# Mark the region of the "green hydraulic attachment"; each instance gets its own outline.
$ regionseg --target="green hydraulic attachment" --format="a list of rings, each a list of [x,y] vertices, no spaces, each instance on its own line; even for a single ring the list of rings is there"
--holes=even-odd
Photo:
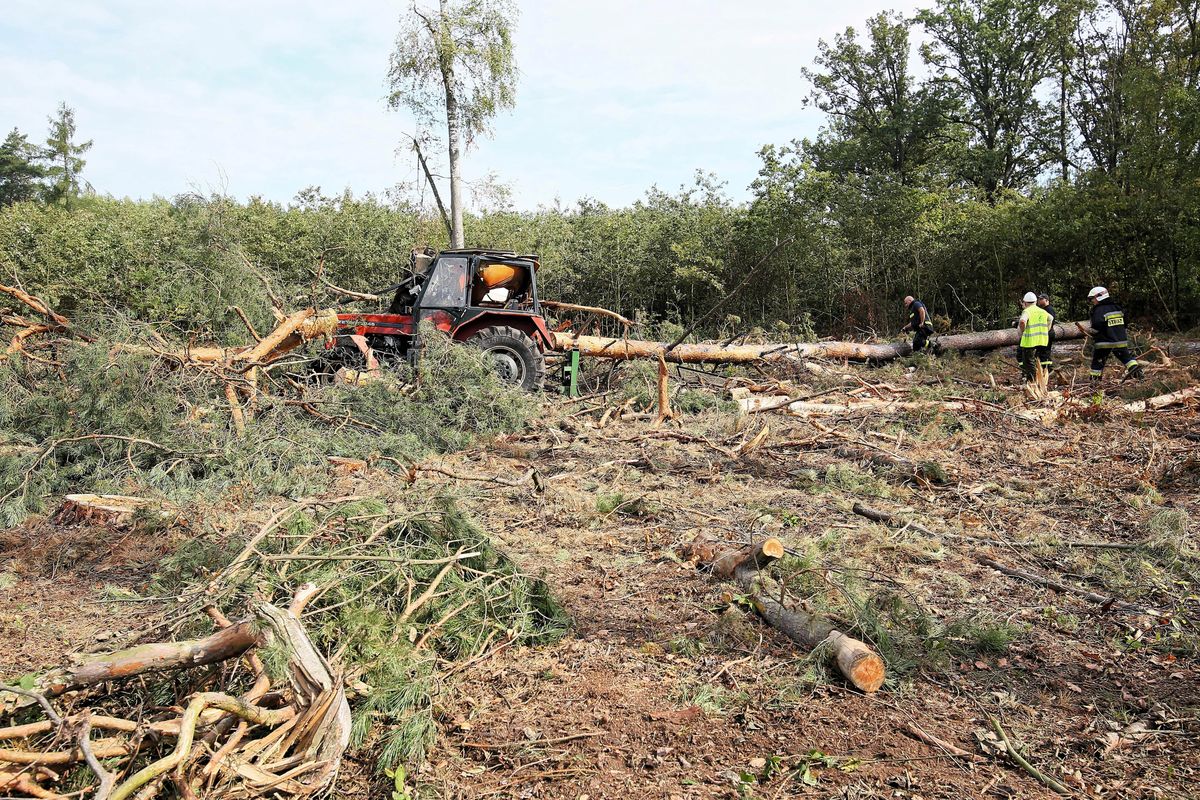
[[[576,347],[567,352],[563,361],[562,380],[562,393],[571,398],[579,397],[579,388],[578,383],[580,360],[580,351]]]

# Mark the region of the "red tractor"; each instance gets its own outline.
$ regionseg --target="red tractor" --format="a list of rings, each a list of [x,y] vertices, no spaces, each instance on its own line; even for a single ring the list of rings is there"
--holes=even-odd
[[[415,360],[419,351],[418,325],[426,320],[455,340],[476,345],[489,355],[501,378],[530,392],[542,389],[546,372],[546,352],[553,349],[553,339],[539,305],[536,278],[539,263],[537,255],[521,255],[505,251],[466,249],[413,254],[410,277],[385,291],[396,290],[387,313],[339,313],[338,336],[328,344],[328,361],[356,365],[375,360],[384,364],[402,359]]]

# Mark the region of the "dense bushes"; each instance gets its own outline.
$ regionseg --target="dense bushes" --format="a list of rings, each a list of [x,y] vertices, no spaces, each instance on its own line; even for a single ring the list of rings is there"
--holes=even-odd
[[[710,308],[780,241],[791,239],[713,321],[714,328],[733,314],[745,329],[797,323],[810,314],[819,334],[895,331],[904,294],[916,293],[959,326],[988,327],[1017,315],[1016,298],[1029,289],[1050,291],[1061,313],[1080,318],[1089,286],[1106,283],[1138,321],[1171,330],[1200,324],[1200,187],[1182,186],[1169,197],[1116,192],[1106,183],[1056,187],[990,204],[953,190],[928,190],[816,171],[793,152],[767,149],[752,204],[733,205],[706,179],[676,195],[652,191],[645,201],[621,210],[586,201],[571,209],[468,217],[468,244],[541,253],[542,296],[684,322]],[[113,310],[177,333],[226,341],[240,340],[243,330],[231,307],[238,306],[261,328],[271,325],[264,281],[290,306],[338,302],[312,275],[316,269],[336,285],[364,291],[386,287],[402,278],[413,244],[443,245],[438,221],[370,199],[309,197],[292,206],[196,197],[141,202],[85,197],[72,210],[26,203],[0,210],[0,270],[71,314]]]

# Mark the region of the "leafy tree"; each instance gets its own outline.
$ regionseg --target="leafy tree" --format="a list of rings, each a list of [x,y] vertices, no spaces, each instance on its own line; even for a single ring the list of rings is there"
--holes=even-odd
[[[47,172],[40,164],[41,155],[36,147],[27,142],[27,137],[14,128],[8,135],[0,147],[0,207],[37,198],[43,189],[41,182]]]
[[[1053,150],[1046,145],[1054,139],[1054,121],[1039,97],[1039,88],[1052,74],[1055,51],[1054,37],[1047,35],[1047,19],[1055,18],[1059,9],[1054,0],[937,0],[936,8],[921,10],[917,16],[932,40],[922,47],[922,54],[940,82],[961,104],[961,112],[951,117],[971,132],[970,140],[960,159],[960,176],[983,191],[993,201],[1001,190],[1028,188],[1053,158]]]
[[[471,144],[474,137],[487,132],[489,123],[499,110],[513,107],[517,72],[513,55],[512,30],[517,11],[508,0],[439,0],[435,9],[422,8],[415,0],[402,21],[390,62],[389,79],[391,90],[389,105],[408,107],[421,122],[445,121],[450,175],[451,247],[464,247],[461,162],[463,150]]]
[[[835,172],[863,174],[892,173],[905,185],[934,158],[941,137],[945,135],[944,103],[929,83],[916,84],[909,72],[909,23],[900,16],[881,13],[867,21],[867,47],[861,44],[853,27],[836,36],[832,46],[821,40],[815,70],[804,68],[803,73],[814,86],[809,101],[829,116],[829,124],[820,140],[809,148],[818,166]]]
[[[52,203],[62,203],[68,205],[72,199],[78,197],[81,191],[80,175],[86,163],[82,156],[94,145],[92,140],[80,143],[75,142],[77,131],[74,110],[65,103],[61,101],[55,116],[49,117],[50,132],[46,142],[45,157],[49,163],[47,174],[50,181],[47,191],[47,200]]]

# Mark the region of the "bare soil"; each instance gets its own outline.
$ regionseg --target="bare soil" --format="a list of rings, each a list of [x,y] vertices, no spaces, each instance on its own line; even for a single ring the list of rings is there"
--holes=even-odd
[[[658,426],[652,419],[601,420],[618,401],[611,397],[570,403],[551,401],[533,432],[438,461],[461,476],[519,478],[534,466],[537,479],[517,487],[422,472],[409,492],[451,491],[528,571],[544,574],[575,622],[566,639],[541,648],[502,647],[444,681],[437,703],[442,732],[437,747],[410,780],[421,796],[575,798],[1037,798],[1058,796],[985,744],[993,716],[1034,766],[1063,782],[1079,797],[1200,797],[1200,668],[1194,619],[1200,619],[1195,520],[1200,519],[1200,428],[1195,410],[1179,409],[1136,418],[1108,411],[1046,426],[1015,418],[1004,401],[969,413],[858,414],[820,422],[839,436],[778,412],[745,416],[712,411]],[[141,605],[105,601],[105,585],[143,588],[155,561],[172,546],[171,537],[40,523],[3,534],[0,571],[13,584],[0,591],[0,675],[17,674],[137,625]],[[796,588],[824,587],[811,596],[815,607],[836,609],[839,594],[888,590],[928,617],[934,627],[899,644],[887,686],[874,696],[858,693],[741,607],[722,603],[723,586],[674,555],[677,547],[700,533],[736,542],[774,534],[808,558]],[[836,401],[865,382],[876,396],[937,400],[947,394],[995,398],[985,367],[933,366],[915,372],[847,369],[826,380],[843,388],[821,399]],[[1003,575],[978,563],[978,555],[1159,611],[1161,615],[1125,613]],[[913,519],[939,536],[885,528],[851,512],[855,500]],[[395,489],[395,477],[381,469],[342,479],[338,490]],[[914,738],[915,728],[978,755],[978,761],[959,758]],[[1154,546],[1124,549],[1070,547],[1068,541],[1132,545],[1150,538]],[[1173,538],[1160,523],[1173,510],[1191,523]],[[935,630],[965,619],[976,626],[950,637]],[[1007,634],[984,648],[971,639],[998,628]],[[839,621],[863,635],[871,629],[848,617]],[[879,454],[901,456],[901,463],[879,463]]]

